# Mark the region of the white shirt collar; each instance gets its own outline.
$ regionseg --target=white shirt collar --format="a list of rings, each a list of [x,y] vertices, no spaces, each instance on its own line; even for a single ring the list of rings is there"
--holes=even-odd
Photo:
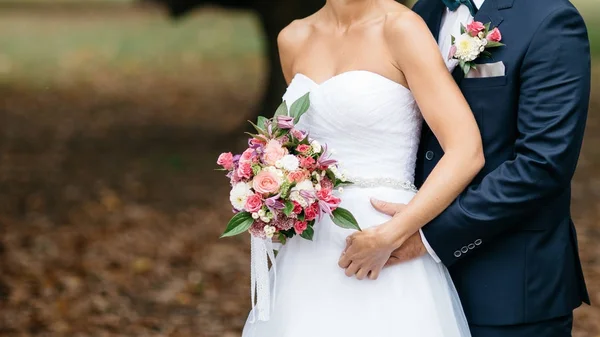
[[[473,0],[474,3],[478,10],[479,9],[482,7],[482,6],[485,0]]]

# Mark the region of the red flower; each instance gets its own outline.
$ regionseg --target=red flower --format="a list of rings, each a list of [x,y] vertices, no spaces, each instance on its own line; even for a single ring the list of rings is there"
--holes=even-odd
[[[296,221],[294,225],[294,229],[296,233],[296,234],[300,235],[301,234],[306,230],[308,225],[307,221]]]
[[[311,146],[307,144],[301,144],[297,146],[296,151],[300,152],[301,153],[307,154],[311,150]]]
[[[319,213],[319,209],[318,202],[315,202],[305,209],[304,214],[305,212],[305,220],[310,221],[315,220]]]
[[[299,157],[300,166],[304,168],[310,169],[313,168],[316,162],[313,157],[307,157],[299,156],[298,159]]]
[[[467,31],[470,35],[474,37],[478,35],[481,32],[485,30],[485,26],[482,22],[474,21],[473,22],[467,25]]]
[[[502,36],[500,31],[498,28],[494,28],[493,30],[489,32],[486,38],[487,38],[487,40],[494,42],[500,42],[502,38]]]
[[[303,210],[301,205],[298,203],[294,201],[293,202],[294,206],[293,213],[298,214],[300,214],[302,211]]]

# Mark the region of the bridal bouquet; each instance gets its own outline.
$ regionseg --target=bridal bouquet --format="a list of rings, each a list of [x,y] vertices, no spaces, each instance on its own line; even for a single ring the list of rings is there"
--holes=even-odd
[[[307,94],[292,104],[289,113],[285,102],[278,108],[273,119],[259,117],[257,123],[252,123],[257,133],[250,134],[249,147],[240,155],[225,153],[220,155],[217,162],[226,171],[231,183],[230,201],[236,214],[230,220],[222,237],[234,236],[248,231],[252,236],[263,239],[271,239],[274,235],[283,243],[289,238],[298,235],[305,239],[312,240],[315,221],[325,215],[329,215],[334,223],[342,228],[360,229],[355,219],[349,211],[339,207],[341,200],[334,195],[334,189],[349,183],[339,171],[336,160],[332,159],[326,145],[310,139],[306,132],[295,128],[296,124],[309,107],[309,98]]]
[[[272,239],[275,235],[281,243],[296,235],[308,240],[313,238],[315,221],[327,214],[335,224],[343,228],[361,230],[351,212],[339,207],[341,200],[334,195],[334,190],[345,184],[350,184],[338,170],[337,162],[332,158],[325,145],[311,139],[306,132],[295,127],[301,117],[309,108],[309,95],[306,94],[291,105],[288,112],[286,101],[280,105],[273,118],[269,119],[261,116],[256,123],[252,123],[257,133],[250,133],[249,146],[240,156],[227,153],[220,154],[217,162],[227,174],[231,184],[230,201],[235,214],[227,225],[222,237],[231,237],[248,231],[251,235],[251,273],[252,323],[257,320],[268,321],[270,314],[271,290],[268,263],[271,259],[274,280],[276,276],[276,267]]]

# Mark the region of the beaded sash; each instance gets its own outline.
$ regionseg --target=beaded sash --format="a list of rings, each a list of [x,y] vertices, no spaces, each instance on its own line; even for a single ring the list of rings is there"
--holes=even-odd
[[[346,177],[347,181],[354,183],[349,186],[354,186],[366,188],[383,187],[387,187],[391,188],[400,189],[412,192],[418,192],[417,188],[411,181],[407,180],[385,177],[370,178],[347,175]]]

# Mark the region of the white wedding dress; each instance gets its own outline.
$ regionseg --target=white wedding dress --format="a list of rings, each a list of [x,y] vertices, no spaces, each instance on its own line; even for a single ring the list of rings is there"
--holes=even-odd
[[[326,217],[314,225],[315,233],[312,242],[295,236],[282,247],[276,259],[276,286],[270,320],[253,322],[249,319],[244,329],[243,337],[469,337],[470,333],[458,296],[446,268],[427,255],[412,261],[384,269],[377,280],[359,280],[347,277],[338,265],[338,260],[345,246],[346,237],[353,231],[340,228]],[[415,193],[412,187],[422,118],[411,92],[399,84],[378,74],[367,71],[348,71],[319,84],[302,74],[295,75],[283,98],[289,104],[309,92],[311,105],[307,113],[303,115],[297,127],[309,131],[310,137],[334,150],[334,158],[339,160],[340,167],[355,184],[343,190],[341,206],[351,211],[363,229],[381,224],[390,218],[372,209],[370,197],[401,203],[408,203]]]

